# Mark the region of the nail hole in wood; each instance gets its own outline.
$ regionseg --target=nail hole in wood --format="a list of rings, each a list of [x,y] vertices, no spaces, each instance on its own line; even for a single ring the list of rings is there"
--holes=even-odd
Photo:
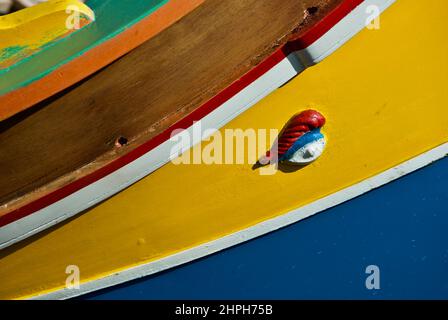
[[[119,147],[123,147],[123,146],[127,145],[128,141],[128,139],[124,137],[120,137],[116,140],[115,145],[115,146]]]

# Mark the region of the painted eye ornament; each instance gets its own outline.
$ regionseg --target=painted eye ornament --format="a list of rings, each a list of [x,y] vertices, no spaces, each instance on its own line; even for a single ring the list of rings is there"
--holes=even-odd
[[[263,164],[272,163],[277,161],[283,163],[298,165],[304,165],[315,161],[324,151],[326,143],[325,136],[321,133],[321,129],[324,125],[326,121],[325,117],[317,111],[313,110],[306,110],[292,117],[285,126],[280,133],[276,143],[259,162]]]

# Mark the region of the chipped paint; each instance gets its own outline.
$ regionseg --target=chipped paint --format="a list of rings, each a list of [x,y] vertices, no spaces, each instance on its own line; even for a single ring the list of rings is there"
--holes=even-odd
[[[77,58],[93,48],[98,46],[134,25],[170,1],[168,0],[123,0],[119,1],[109,0],[92,0],[88,2],[89,7],[95,14],[96,19],[95,23],[89,24],[77,32],[73,32],[69,35],[66,34],[66,30],[53,39],[58,41],[46,42],[34,47],[40,49],[33,52],[33,58],[38,56],[38,59],[31,59],[29,55],[14,64],[2,69],[0,64],[0,95],[16,90],[42,78],[63,65]],[[40,5],[22,11],[30,10],[42,6]],[[0,33],[2,29],[2,21],[0,16]],[[59,38],[64,35],[64,39]]]
[[[2,44],[0,48],[0,73],[9,71],[10,67],[44,49],[49,47],[50,44],[60,40],[94,21],[94,15],[93,11],[82,3],[76,0],[54,0],[23,10],[1,17],[0,18],[0,37],[2,40]],[[78,14],[79,20],[79,29],[67,29],[67,19],[74,14]]]

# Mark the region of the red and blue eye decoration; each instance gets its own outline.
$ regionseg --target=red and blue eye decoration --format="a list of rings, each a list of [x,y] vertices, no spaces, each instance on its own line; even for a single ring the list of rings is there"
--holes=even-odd
[[[324,125],[326,121],[325,117],[317,111],[313,110],[306,110],[292,117],[280,133],[276,143],[259,162],[264,164],[276,162],[282,162],[301,165],[307,164],[317,159],[323,153],[326,144],[325,137],[321,132],[321,129]]]

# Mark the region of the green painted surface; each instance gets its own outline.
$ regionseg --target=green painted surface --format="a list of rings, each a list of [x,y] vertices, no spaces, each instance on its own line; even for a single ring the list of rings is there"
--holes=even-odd
[[[19,60],[25,57],[30,51],[27,46],[22,46],[16,45],[18,46],[13,46],[5,48],[0,50],[0,69],[5,64],[3,63],[9,64],[7,63],[13,64],[14,62]],[[0,70],[0,76],[2,76],[2,74],[1,69]]]
[[[98,45],[117,35],[152,13],[170,0],[90,0],[85,3],[95,12],[96,17],[96,21],[89,25],[61,40],[51,43],[35,54],[22,60],[8,68],[0,70],[0,95],[4,94],[27,85],[41,78],[50,73],[62,65],[80,56],[89,50]]]
[[[26,46],[11,46],[13,47],[8,47],[1,50],[0,51],[0,62],[5,60],[10,59],[17,56],[20,56],[22,53],[26,48]]]

